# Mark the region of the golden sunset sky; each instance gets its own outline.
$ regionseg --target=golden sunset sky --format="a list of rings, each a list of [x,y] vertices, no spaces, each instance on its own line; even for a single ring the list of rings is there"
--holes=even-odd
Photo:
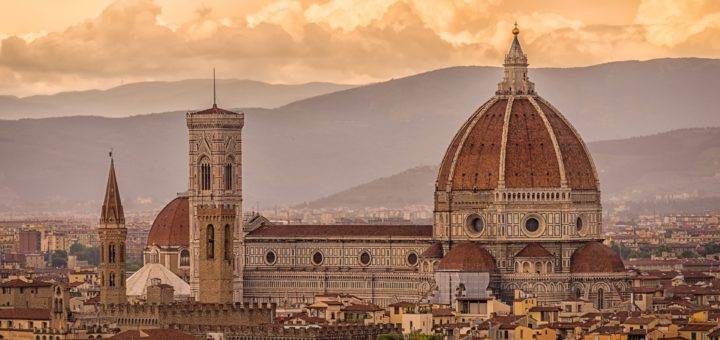
[[[520,37],[532,67],[573,67],[622,60],[642,60],[667,57],[719,57],[720,53],[720,0],[608,0],[603,1],[399,0],[174,0],[6,0],[0,2],[0,94],[25,95],[94,88],[106,88],[134,81],[207,78],[215,65],[221,78],[238,78],[280,83],[300,83],[314,81],[361,83],[391,79],[447,66],[468,65],[499,66],[510,42],[513,23],[517,21],[521,30]]]

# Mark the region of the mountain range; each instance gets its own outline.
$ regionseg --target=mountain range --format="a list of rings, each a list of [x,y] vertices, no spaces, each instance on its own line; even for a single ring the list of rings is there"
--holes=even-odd
[[[0,96],[0,118],[7,119],[51,117],[78,115],[94,115],[108,117],[117,117],[177,110],[196,110],[204,108],[213,98],[213,86],[212,79],[190,79],[178,81],[161,81],[130,83],[105,90],[94,90],[65,92],[49,95],[36,95],[19,98],[15,96]],[[350,88],[354,85],[326,83],[319,82],[293,85],[281,84],[271,84],[257,81],[232,79],[217,79],[217,101],[224,106],[235,107],[240,106],[270,108],[281,106],[301,99]]]
[[[617,140],[593,142],[588,145],[598,171],[605,200],[618,202],[654,200],[670,201],[683,200],[700,197],[718,197],[720,190],[720,128],[704,128],[681,129],[653,135]],[[399,173],[362,184],[302,205],[309,208],[368,207],[383,207],[397,208],[413,204],[431,205],[438,166],[418,166]]]
[[[272,206],[308,202],[425,164],[438,164],[454,132],[473,111],[492,95],[501,75],[501,69],[490,67],[453,67],[384,82],[355,87],[299,100],[273,109],[245,108],[246,120],[243,136],[244,195],[246,205]],[[630,61],[567,69],[531,69],[530,74],[540,94],[559,108],[587,141],[613,140],[589,144],[599,168],[605,198],[640,197],[665,193],[708,192],[718,182],[707,172],[712,170],[718,137],[711,129],[697,135],[691,129],[632,140],[627,138],[692,127],[720,126],[720,97],[713,92],[720,87],[720,59],[661,59],[646,61]],[[0,121],[0,209],[45,211],[75,209],[94,211],[101,197],[107,170],[107,150],[114,148],[121,193],[130,208],[158,208],[187,186],[187,135],[183,111],[115,118],[88,117],[84,116]],[[631,146],[646,143],[638,152],[630,154]],[[695,145],[684,140],[691,135],[697,137]]]

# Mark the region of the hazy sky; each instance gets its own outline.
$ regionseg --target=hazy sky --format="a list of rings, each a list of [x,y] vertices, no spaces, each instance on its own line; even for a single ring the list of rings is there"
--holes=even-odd
[[[325,81],[359,83],[388,79],[442,67],[458,65],[499,65],[510,41],[512,24],[517,21],[520,26],[523,45],[532,66],[579,66],[617,60],[694,56],[714,58],[720,56],[720,1],[714,0],[522,1],[426,0],[180,0],[3,0],[0,4],[0,94],[23,95],[92,88],[105,88],[140,80],[171,80],[209,76],[214,65],[222,78],[241,78],[290,83]]]

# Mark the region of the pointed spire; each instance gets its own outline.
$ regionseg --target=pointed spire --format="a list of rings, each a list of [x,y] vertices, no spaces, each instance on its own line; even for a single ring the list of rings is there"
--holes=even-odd
[[[512,32],[514,37],[509,50],[505,57],[504,65],[504,77],[502,82],[498,84],[497,94],[535,94],[534,83],[530,82],[527,76],[528,64],[527,56],[524,53],[518,38],[520,31],[516,22]]]
[[[104,201],[102,208],[100,223],[111,223],[124,224],[124,214],[117,183],[114,165],[114,161],[111,149],[109,156],[111,161]]]

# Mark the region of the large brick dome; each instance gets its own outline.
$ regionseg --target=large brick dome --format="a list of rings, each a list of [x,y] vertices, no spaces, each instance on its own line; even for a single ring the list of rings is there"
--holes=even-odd
[[[165,206],[155,218],[147,239],[147,246],[176,247],[189,247],[189,225],[190,221],[189,208],[189,202],[188,197],[177,197]]]
[[[535,95],[509,96],[498,95],[491,99],[477,110],[465,123],[456,134],[445,154],[438,174],[437,190],[493,190],[502,185],[506,188],[555,188],[566,187],[572,189],[597,189],[598,183],[591,158],[582,140],[566,119],[543,99]]]
[[[474,112],[458,131],[447,149],[440,168],[436,184],[438,191],[512,189],[541,188],[561,188],[583,190],[598,188],[598,181],[592,160],[583,141],[572,126],[557,109],[536,94],[534,85],[527,77],[527,57],[522,51],[516,36],[505,60],[505,75],[497,90],[496,95]]]

